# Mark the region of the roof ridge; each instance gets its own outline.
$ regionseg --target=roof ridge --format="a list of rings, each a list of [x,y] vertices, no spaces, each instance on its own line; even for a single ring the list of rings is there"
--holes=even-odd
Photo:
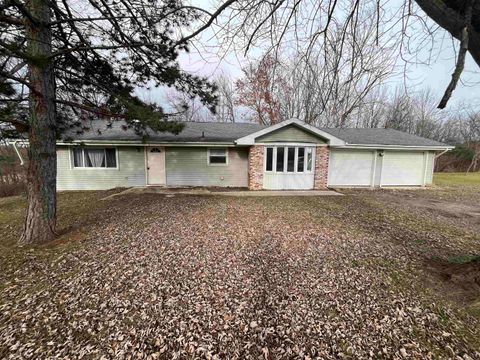
[[[211,123],[216,124],[222,124],[237,125],[235,124],[244,125],[254,125],[263,126],[267,126],[269,125],[257,124],[259,123],[245,122],[230,122],[212,121],[176,121],[179,123],[187,123],[192,124],[190,123],[199,124]]]

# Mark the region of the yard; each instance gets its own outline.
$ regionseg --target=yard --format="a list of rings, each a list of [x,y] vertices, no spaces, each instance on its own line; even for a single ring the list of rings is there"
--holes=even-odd
[[[0,358],[124,358],[229,358],[374,358],[378,357],[397,358],[480,358],[480,175],[443,174],[436,177],[437,187],[425,190],[343,190],[345,196],[317,197],[236,197],[139,194],[111,196],[115,191],[61,193],[59,203],[59,221],[61,233],[55,243],[35,248],[19,248],[14,245],[20,231],[25,201],[22,197],[0,198]]]

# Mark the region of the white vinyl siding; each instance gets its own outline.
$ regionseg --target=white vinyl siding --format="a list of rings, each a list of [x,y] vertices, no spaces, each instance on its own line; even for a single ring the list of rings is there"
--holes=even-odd
[[[166,174],[167,186],[208,186],[231,187],[248,187],[248,148],[228,148],[227,163],[219,165],[209,164],[208,158],[209,154],[209,149],[215,148],[199,147],[166,147]]]
[[[375,155],[375,151],[366,150],[340,149],[332,149],[330,154],[329,167],[328,186],[372,186]]]
[[[145,157],[143,147],[117,147],[117,168],[73,168],[73,155],[70,146],[59,146],[57,149],[57,190],[102,190],[120,187],[145,186]]]

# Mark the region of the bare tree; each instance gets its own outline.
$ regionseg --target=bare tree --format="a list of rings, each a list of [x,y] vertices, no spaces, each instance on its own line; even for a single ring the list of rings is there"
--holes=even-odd
[[[166,91],[165,97],[166,103],[172,111],[171,118],[182,122],[186,121],[201,122],[211,121],[226,122],[235,122],[237,111],[234,84],[231,78],[223,73],[213,78],[212,83],[216,86],[217,104],[214,114],[198,97],[192,97],[187,94],[173,90]]]
[[[388,90],[386,86],[379,86],[372,91],[365,97],[364,102],[355,113],[352,117],[352,121],[351,126],[359,128],[379,128],[385,126],[385,121],[387,116],[390,99]]]
[[[208,107],[203,104],[200,99],[196,97],[192,97],[187,94],[173,90],[167,91],[165,96],[166,100],[166,104],[171,110],[170,118],[173,120],[183,122],[198,122],[215,121],[215,114],[208,109]]]
[[[480,162],[480,112],[472,112],[468,114],[468,118],[465,125],[466,129],[464,135],[466,139],[466,143],[468,147],[472,150],[473,154],[472,159],[467,169],[467,173],[473,169],[477,169]]]
[[[225,74],[221,74],[215,78],[214,82],[217,87],[218,103],[216,113],[216,117],[217,121],[222,122],[236,122],[236,110],[235,93],[234,84],[231,78]]]
[[[282,93],[283,97],[282,105],[286,117],[300,117],[310,123],[321,126],[342,127],[350,124],[350,117],[355,114],[368,100],[369,94],[380,86],[387,77],[392,74],[394,67],[391,54],[393,50],[388,46],[379,47],[375,46],[376,27],[369,21],[370,17],[367,13],[364,19],[358,19],[346,33],[340,27],[332,26],[321,45],[312,47],[309,55],[305,53],[298,53],[293,61],[284,61],[283,77],[288,80],[288,85]]]
[[[480,66],[480,5],[477,1],[469,0],[465,1],[445,0],[432,1],[428,0],[406,0],[399,5],[391,0],[362,1],[358,0],[321,0],[317,1],[305,0],[240,0],[231,4],[224,14],[221,29],[223,42],[247,52],[255,47],[269,47],[269,51],[277,55],[285,43],[298,49],[304,49],[307,57],[317,44],[327,44],[333,29],[341,33],[340,41],[337,45],[337,52],[342,54],[349,49],[348,43],[356,44],[361,33],[353,30],[367,16],[370,22],[375,28],[375,41],[373,45],[382,47],[388,44],[395,48],[401,59],[408,63],[418,61],[418,54],[427,49],[431,55],[426,61],[434,61],[433,54],[440,27],[446,30],[453,38],[460,41],[455,71],[442,99],[438,106],[444,108],[457,84],[464,67],[466,51],[470,53]],[[326,60],[329,56],[328,47],[324,47],[323,54]],[[352,40],[348,41],[350,35]]]

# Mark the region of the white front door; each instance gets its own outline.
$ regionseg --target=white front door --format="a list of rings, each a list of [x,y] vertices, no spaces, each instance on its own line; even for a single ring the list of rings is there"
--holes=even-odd
[[[311,146],[265,146],[263,188],[265,189],[276,190],[285,190],[289,189],[294,190],[313,189],[314,185],[315,158],[315,147]]]
[[[147,153],[147,185],[166,185],[165,160],[165,147],[149,147],[146,149]]]

